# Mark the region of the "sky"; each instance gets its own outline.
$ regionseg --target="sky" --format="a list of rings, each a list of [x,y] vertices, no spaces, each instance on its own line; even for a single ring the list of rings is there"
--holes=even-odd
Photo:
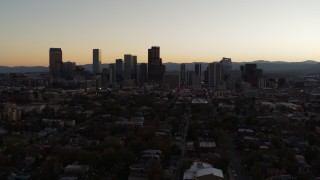
[[[313,60],[320,61],[320,0],[314,0],[53,0],[0,0],[0,66],[48,66],[49,47],[62,48],[63,54],[63,61],[73,61],[79,64],[92,64],[92,49],[97,48],[102,50],[102,63],[114,63],[115,59],[122,58],[124,54],[138,55],[138,62],[147,62],[147,49],[153,46],[160,46],[160,51],[163,62],[209,62],[218,61],[223,57],[230,57],[234,61],[253,61],[258,60],[281,61],[296,61]]]

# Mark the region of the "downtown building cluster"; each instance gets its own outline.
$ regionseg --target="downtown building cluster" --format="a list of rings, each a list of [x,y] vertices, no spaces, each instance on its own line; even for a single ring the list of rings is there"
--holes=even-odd
[[[75,83],[81,88],[94,86],[95,88],[108,87],[116,88],[129,87],[153,86],[155,85],[160,86],[165,89],[194,88],[198,89],[202,87],[208,87],[212,89],[225,90],[239,90],[255,88],[263,88],[267,87],[268,81],[263,75],[262,69],[258,69],[256,64],[245,64],[239,69],[232,69],[232,59],[223,57],[221,61],[209,63],[194,63],[194,68],[189,66],[184,63],[180,64],[180,71],[166,71],[166,67],[162,62],[160,55],[160,47],[154,46],[148,49],[148,63],[138,63],[138,56],[130,54],[124,54],[123,59],[116,59],[114,63],[108,64],[108,68],[102,68],[101,49],[93,49],[92,56],[92,71],[87,71],[81,66],[76,66],[76,62],[63,62],[62,57],[62,50],[59,48],[50,48],[49,53],[49,73],[53,83],[66,81]]]
[[[61,48],[50,48],[49,53],[49,72],[52,82],[63,82],[72,80],[74,82],[78,83],[90,80],[94,80],[94,84],[98,87],[104,86],[113,87],[117,87],[121,86],[132,87],[150,82],[151,83],[162,84],[163,78],[165,71],[165,67],[162,63],[162,59],[160,57],[160,47],[152,46],[148,51],[148,63],[140,63],[138,64],[136,55],[124,54],[123,59],[116,59],[114,63],[108,64],[108,68],[102,68],[101,61],[101,49],[93,49],[92,58],[92,72],[87,71],[81,66],[77,66],[75,62],[63,62],[62,57],[62,52]]]

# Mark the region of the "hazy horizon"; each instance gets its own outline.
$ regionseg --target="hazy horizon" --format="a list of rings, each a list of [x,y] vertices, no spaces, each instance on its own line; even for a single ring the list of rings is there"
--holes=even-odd
[[[102,1],[98,0],[88,1],[83,0],[55,1],[43,1],[37,0],[21,1],[15,0],[7,1],[1,0],[0,15],[0,21],[2,28],[0,35],[1,42],[0,53],[0,66],[48,66],[49,48],[54,47],[62,48],[63,54],[63,61],[73,61],[79,64],[92,64],[92,49],[97,48],[102,50],[102,63],[112,63],[118,58],[123,58],[123,54],[133,54],[138,56],[138,62],[147,62],[147,49],[153,46],[160,46],[160,51],[163,62],[187,63],[196,62],[207,62],[218,61],[223,57],[230,57],[235,62],[250,62],[258,60],[298,62],[308,60],[320,61],[320,18],[320,1],[314,0],[301,1],[297,0],[267,1],[245,0],[235,0],[225,1],[221,0],[185,1],[171,1],[167,0],[159,1],[137,0],[139,1],[118,0]]]
[[[259,63],[257,64],[264,63],[261,61],[266,61],[268,63],[308,63],[308,61],[314,61],[316,63],[320,63],[320,61],[311,60],[299,61],[276,61],[260,60],[257,60],[253,61],[240,61],[232,62],[241,64],[244,63]],[[0,65],[0,67],[7,67],[11,68],[18,67],[50,67],[47,65],[22,65],[12,66]],[[218,61],[212,61],[210,62],[162,62],[165,64],[171,64],[169,63],[178,64],[183,64],[181,63],[190,64],[199,63],[203,64],[207,64],[213,62],[220,62]],[[81,66],[92,65],[92,63],[89,63],[85,64],[75,64]],[[103,63],[103,62],[100,64],[104,65],[108,65],[115,62],[107,63]],[[137,62],[138,64],[143,63],[147,63],[145,62]]]

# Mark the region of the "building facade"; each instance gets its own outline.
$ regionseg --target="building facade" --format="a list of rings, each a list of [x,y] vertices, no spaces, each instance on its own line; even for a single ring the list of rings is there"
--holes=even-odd
[[[202,77],[202,64],[200,63],[195,63],[195,75],[201,77]]]
[[[123,79],[123,60],[121,59],[116,59],[115,67],[116,77],[116,82],[118,83],[122,81]]]
[[[166,72],[165,74],[164,72],[163,83],[163,84],[168,86],[168,89],[172,90],[173,89],[178,89],[180,86],[180,76],[179,72]]]
[[[101,69],[100,71],[101,65],[101,50],[99,49],[93,49],[93,74],[96,74],[101,73]]]
[[[184,63],[183,62],[180,66],[180,81],[181,83],[185,83],[186,81],[186,67]]]
[[[51,77],[58,77],[60,76],[62,71],[63,71],[63,67],[62,52],[61,48],[50,48],[49,51],[49,73]]]
[[[162,66],[162,60],[160,57],[160,47],[159,47],[154,46],[150,48],[152,49],[148,49],[148,80],[151,81],[161,82],[163,78],[163,75],[165,71],[165,68],[163,64]]]
[[[221,64],[218,62],[212,62],[214,63],[209,63],[208,68],[208,85],[210,86],[217,87],[219,84],[221,80],[222,73],[221,72]]]
[[[139,70],[140,74],[139,72],[140,76],[139,81],[141,84],[147,83],[148,79],[148,67],[147,63],[141,63],[140,66]]]

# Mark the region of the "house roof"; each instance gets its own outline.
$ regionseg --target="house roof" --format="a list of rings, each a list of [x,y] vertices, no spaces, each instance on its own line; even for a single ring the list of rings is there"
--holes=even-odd
[[[195,161],[187,171],[185,171],[183,178],[185,180],[194,179],[205,176],[209,175],[211,176],[215,176],[220,178],[224,178],[222,170],[214,168],[209,164],[201,162]]]

